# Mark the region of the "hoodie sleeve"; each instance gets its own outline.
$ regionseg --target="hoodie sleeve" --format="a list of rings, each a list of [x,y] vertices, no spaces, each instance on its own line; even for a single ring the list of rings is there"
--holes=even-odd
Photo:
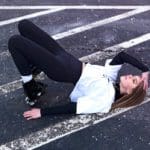
[[[134,57],[122,51],[123,52],[121,52],[114,57],[110,63],[110,65],[120,65],[126,63],[127,63],[137,68],[143,72],[149,71],[149,68],[140,61],[138,60]]]

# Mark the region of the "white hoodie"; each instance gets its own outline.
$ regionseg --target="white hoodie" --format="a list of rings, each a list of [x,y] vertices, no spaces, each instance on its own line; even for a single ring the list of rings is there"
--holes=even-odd
[[[115,83],[117,78],[118,73],[122,66],[123,65],[109,65],[112,59],[107,59],[104,66],[95,65],[87,64],[86,65],[82,73],[80,78],[76,84],[70,96],[72,102],[77,102],[77,108],[76,113],[78,114],[95,113],[99,112],[104,113],[108,113],[111,108],[112,103],[114,102],[115,94],[115,90],[113,86],[113,83]]]

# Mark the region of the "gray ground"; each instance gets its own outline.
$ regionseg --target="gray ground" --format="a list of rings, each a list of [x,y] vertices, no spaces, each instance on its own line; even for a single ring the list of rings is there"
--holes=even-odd
[[[97,150],[101,149],[106,150],[146,150],[150,149],[150,135],[149,128],[150,126],[149,111],[150,102],[145,104],[112,118],[92,126],[80,131],[61,138],[39,148],[40,149],[65,150],[63,149],[70,150],[82,149],[89,150]],[[20,79],[20,75],[11,57],[7,52],[7,43],[9,38],[14,34],[18,34],[17,27],[17,22],[1,26],[0,27],[0,103],[0,144],[2,145],[37,132],[38,131],[61,122],[66,121],[70,119],[74,120],[74,116],[70,115],[64,115],[41,118],[42,119],[31,121],[27,121],[23,118],[22,113],[30,108],[24,102],[25,95],[22,88],[18,89],[9,84],[12,82]],[[58,40],[58,41],[66,50],[78,58],[99,51],[101,51],[106,48],[114,45],[134,38],[150,32],[150,11],[146,12],[108,24]],[[72,10],[70,9],[29,19],[32,21],[48,33],[52,35],[59,33],[97,21],[129,11],[130,10]],[[11,2],[8,0],[1,0],[0,5],[26,5],[30,6],[35,5],[100,5],[150,5],[149,0],[134,0],[130,1],[110,0],[105,1],[103,0],[78,0],[74,1],[66,0],[50,0],[52,1],[44,0],[21,1],[13,0]],[[68,96],[73,87],[72,85],[66,84],[62,84],[49,80],[45,75],[42,81],[49,84],[47,95],[40,101],[39,105],[42,107],[65,103],[69,101]],[[148,41],[125,50],[142,61],[147,65],[150,66],[150,54],[149,52],[150,42]],[[40,11],[42,10],[0,10],[0,22],[6,20]],[[141,72],[132,66],[125,65],[123,69],[121,69],[120,74],[127,74],[129,73],[138,74]],[[104,64],[105,58],[95,63],[98,64]],[[13,148],[17,149],[20,145],[18,145]],[[6,86],[7,92],[3,91]],[[8,89],[7,86],[10,87],[10,93]],[[58,134],[60,131],[62,129],[58,129]]]

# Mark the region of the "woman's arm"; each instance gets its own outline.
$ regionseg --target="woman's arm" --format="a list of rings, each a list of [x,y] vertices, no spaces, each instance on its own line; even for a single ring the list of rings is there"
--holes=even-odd
[[[40,117],[50,115],[66,114],[76,114],[76,103],[70,103],[65,105],[59,106],[57,106],[49,108],[41,108],[43,109],[38,108],[34,108],[28,111],[24,112],[23,116],[28,120],[40,118]]]
[[[110,65],[121,65],[119,64],[127,63],[133,65],[133,66],[138,68],[139,69],[143,72],[145,72],[149,71],[148,67],[134,57],[122,51],[123,52],[121,52],[113,58],[113,59],[110,63]]]
[[[117,65],[121,64],[126,63],[130,64],[136,67],[142,71],[142,78],[144,82],[144,88],[146,91],[148,87],[149,73],[149,68],[141,62],[134,57],[133,57],[130,55],[122,51],[123,52],[121,52],[113,58],[113,59],[110,63],[110,65]]]
[[[73,102],[63,105],[53,107],[49,108],[45,108],[41,109],[41,115],[43,116],[57,114],[75,114],[76,112],[76,103],[71,103]]]

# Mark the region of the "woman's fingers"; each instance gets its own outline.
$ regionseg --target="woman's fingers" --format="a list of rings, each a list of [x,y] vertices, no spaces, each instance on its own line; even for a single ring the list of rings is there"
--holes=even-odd
[[[26,115],[28,116],[24,116],[27,120],[36,119],[35,117],[31,115]]]
[[[35,119],[32,117],[27,117],[29,118],[25,118],[28,120]]]
[[[24,114],[23,116],[26,118],[33,117],[33,115],[31,114]]]
[[[30,115],[31,113],[31,111],[26,111],[28,112],[24,112],[24,115]]]
[[[24,117],[28,117],[33,115],[31,111],[26,111],[28,112],[24,112],[23,116],[24,114]]]
[[[36,119],[41,117],[41,113],[39,108],[34,108],[30,110],[23,113],[23,115],[27,120]]]

